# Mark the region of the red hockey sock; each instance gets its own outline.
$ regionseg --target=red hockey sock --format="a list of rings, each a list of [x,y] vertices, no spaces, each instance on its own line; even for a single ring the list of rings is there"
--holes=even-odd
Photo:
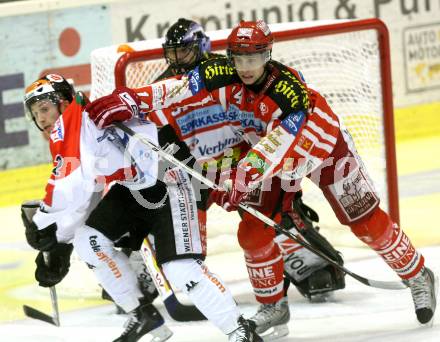
[[[245,250],[245,260],[249,276],[257,301],[261,303],[273,303],[279,300],[283,297],[283,259],[277,244],[272,241],[269,244],[258,250]]]
[[[409,279],[419,272],[423,266],[424,262],[423,256],[415,249],[410,240],[400,227],[390,219],[388,215],[378,207],[375,209],[370,217],[354,224],[350,226],[352,231],[358,238],[369,246],[378,253],[391,268],[403,279]]]

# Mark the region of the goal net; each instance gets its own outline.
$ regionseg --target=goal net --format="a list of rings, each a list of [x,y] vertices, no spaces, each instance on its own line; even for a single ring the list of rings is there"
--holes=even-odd
[[[395,221],[399,219],[391,84],[388,33],[383,23],[377,19],[346,21],[322,21],[276,24],[270,26],[275,38],[273,49],[273,58],[302,72],[308,85],[322,93],[351,134],[381,197],[382,208],[390,213]],[[166,67],[165,61],[162,57],[161,38],[98,49],[92,52],[92,99],[108,94],[117,86],[124,85],[130,87],[138,87],[152,82]],[[348,228],[340,225],[319,189],[306,179],[302,184],[304,192],[304,201],[318,212],[324,235],[337,245],[358,245],[357,239],[353,237]],[[213,207],[208,214],[209,253],[237,248],[236,235],[238,219],[234,214],[228,215],[217,207]],[[207,32],[212,41],[213,51],[220,52],[224,51],[229,30]]]

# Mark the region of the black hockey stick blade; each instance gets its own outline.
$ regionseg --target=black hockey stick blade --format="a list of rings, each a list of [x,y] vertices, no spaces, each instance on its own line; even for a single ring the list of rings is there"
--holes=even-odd
[[[195,306],[191,305],[185,305],[180,303],[174,294],[165,299],[164,302],[165,306],[169,315],[175,320],[179,322],[196,321],[202,321],[207,319]]]
[[[55,318],[40,311],[34,308],[30,307],[26,305],[23,305],[23,310],[25,315],[30,318],[39,320],[52,324],[56,326],[59,326],[59,324]]]

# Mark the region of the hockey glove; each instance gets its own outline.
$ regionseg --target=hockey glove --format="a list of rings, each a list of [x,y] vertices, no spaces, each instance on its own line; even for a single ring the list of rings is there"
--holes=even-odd
[[[224,209],[229,212],[237,210],[237,206],[232,206],[229,201],[229,193],[226,191],[222,189],[215,189],[210,193],[209,198],[209,202],[212,203],[216,203],[216,204]]]
[[[57,242],[56,233],[57,225],[54,223],[43,229],[39,230],[35,223],[33,221],[33,217],[38,209],[40,204],[40,201],[29,201],[22,204],[21,209],[21,215],[23,223],[25,227],[25,233],[28,244],[35,249],[42,251],[47,251],[54,247]]]
[[[228,192],[228,201],[230,205],[230,209],[228,211],[236,210],[240,203],[245,201],[247,197],[250,193],[258,184],[253,184],[253,186],[250,186],[251,178],[252,180],[251,173],[247,172],[244,167],[238,166],[236,173],[232,174],[230,179],[225,180],[223,184],[223,188]]]
[[[125,87],[121,87],[113,91],[110,95],[99,98],[92,102],[86,105],[85,110],[88,114],[90,118],[98,128],[103,129],[115,122],[122,122],[127,121],[139,115],[139,107],[141,103],[139,98],[133,90]]]
[[[45,287],[50,287],[55,285],[59,283],[67,274],[69,270],[70,264],[70,257],[73,250],[73,244],[68,244],[61,243],[57,244],[49,251],[46,253],[49,253],[49,265],[46,265],[43,255],[43,252],[38,253],[37,257],[35,260],[36,265],[35,278],[38,282],[40,286]]]

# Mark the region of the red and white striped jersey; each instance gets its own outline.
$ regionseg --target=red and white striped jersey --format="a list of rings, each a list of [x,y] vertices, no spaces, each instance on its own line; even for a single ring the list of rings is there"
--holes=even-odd
[[[243,166],[251,161],[255,162],[255,180],[259,180],[283,170],[293,179],[301,178],[319,165],[321,160],[329,156],[335,145],[339,130],[339,121],[320,94],[308,88],[299,72],[274,61],[268,63],[268,75],[265,82],[257,86],[244,86],[235,71],[224,58],[207,60],[186,76],[178,76],[136,90],[142,102],[142,108],[145,112],[156,111],[150,114],[153,121],[159,124],[172,124],[181,139],[187,143],[197,160],[203,160],[204,156],[218,158],[226,152],[228,148],[239,146],[245,142],[253,147],[242,162]],[[242,145],[238,157],[250,148]]]
[[[282,116],[274,121],[269,133],[252,147],[245,158],[241,161],[240,166],[251,171],[253,181],[260,181],[282,171],[282,176],[293,180],[303,178],[317,168],[325,161],[329,162],[340,132],[339,119],[329,106],[324,98],[316,91],[308,89],[310,105],[306,112],[299,111]]]

